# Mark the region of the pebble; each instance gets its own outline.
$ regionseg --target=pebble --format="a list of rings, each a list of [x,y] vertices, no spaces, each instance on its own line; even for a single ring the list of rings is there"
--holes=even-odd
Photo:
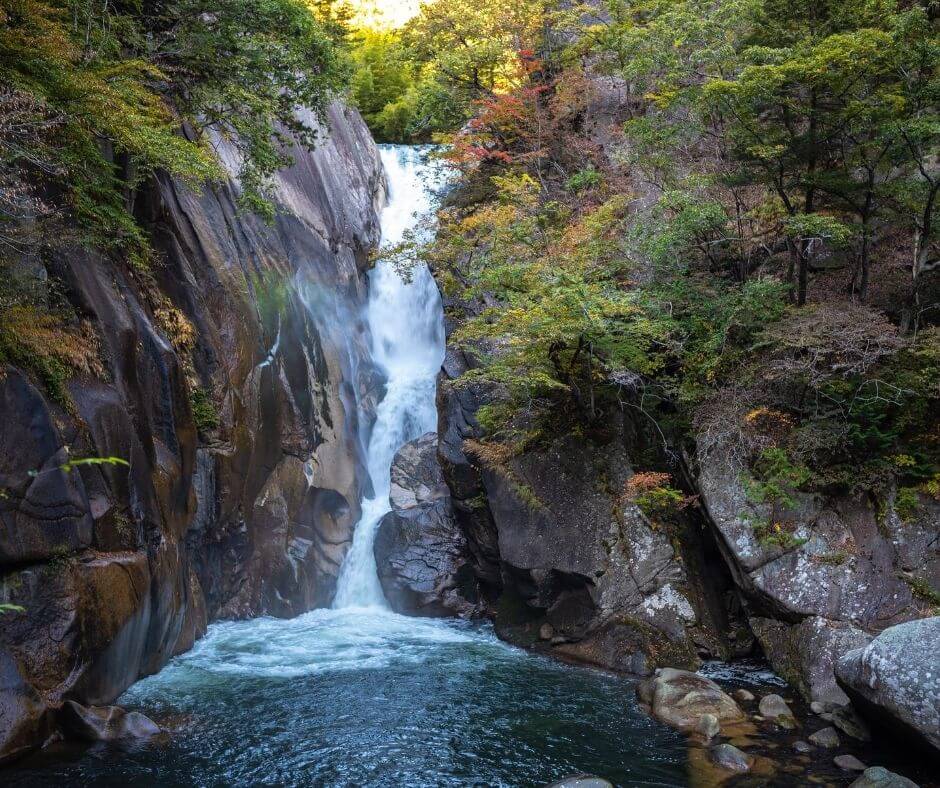
[[[834,758],[834,763],[841,769],[847,771],[856,771],[863,772],[867,769],[866,765],[854,756],[850,755],[839,755]]]
[[[763,697],[760,701],[759,707],[760,714],[765,718],[771,719],[775,724],[787,729],[791,729],[795,727],[795,719],[793,714],[787,703],[781,696],[775,694],[771,694]]]
[[[837,748],[840,744],[840,738],[837,731],[832,727],[826,727],[812,734],[808,737],[810,742],[818,746],[828,749],[832,749]]]
[[[800,753],[807,753],[812,751],[813,747],[807,741],[798,740],[793,743],[793,749]]]
[[[740,701],[745,702],[750,702],[755,700],[754,694],[747,690],[742,688],[736,690],[732,693],[734,698]]]
[[[712,747],[710,752],[712,761],[717,765],[727,770],[741,773],[749,771],[753,762],[753,758],[736,747],[726,743]]]

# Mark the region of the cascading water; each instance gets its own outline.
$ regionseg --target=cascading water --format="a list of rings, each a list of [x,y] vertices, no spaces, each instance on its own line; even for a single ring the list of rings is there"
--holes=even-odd
[[[385,601],[378,579],[373,551],[375,533],[382,516],[389,511],[390,469],[396,451],[407,442],[436,428],[435,387],[436,376],[444,357],[444,332],[441,305],[437,287],[426,267],[417,265],[406,278],[388,261],[382,261],[369,275],[368,323],[372,336],[372,358],[386,376],[385,394],[378,406],[367,452],[368,466],[374,493],[362,502],[362,514],[338,580],[334,609],[357,607],[384,607]],[[426,167],[421,160],[421,150],[386,146],[381,151],[389,186],[389,203],[382,215],[382,235],[384,245],[398,245],[415,222],[415,217],[426,213],[430,207]]]
[[[595,772],[620,785],[685,786],[686,747],[681,736],[653,721],[636,707],[632,683],[626,679],[558,664],[500,643],[487,626],[451,620],[408,618],[387,610],[377,579],[372,547],[377,522],[388,509],[390,463],[401,444],[435,427],[434,382],[443,354],[441,302],[428,271],[416,268],[409,284],[388,264],[380,264],[371,274],[368,314],[374,359],[388,380],[368,441],[368,464],[375,495],[362,502],[362,515],[340,574],[333,610],[318,609],[290,620],[268,618],[214,623],[192,650],[173,659],[160,673],[136,683],[118,702],[151,716],[170,731],[168,738],[129,748],[94,748],[84,753],[46,751],[39,761],[3,773],[5,785],[112,785],[205,786],[242,785],[497,786],[542,785],[570,773]],[[386,243],[397,242],[432,199],[425,185],[436,173],[423,163],[420,149],[386,147],[381,151],[391,186],[391,201],[381,217]]]

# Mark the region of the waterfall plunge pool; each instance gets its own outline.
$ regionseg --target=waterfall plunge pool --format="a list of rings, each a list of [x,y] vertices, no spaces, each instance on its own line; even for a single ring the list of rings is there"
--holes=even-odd
[[[539,786],[575,773],[591,772],[622,786],[687,786],[685,739],[640,711],[630,679],[559,664],[503,644],[486,626],[456,621],[407,618],[386,610],[371,553],[375,527],[388,508],[389,470],[394,453],[404,443],[436,427],[435,380],[444,352],[441,305],[428,270],[417,270],[409,283],[381,264],[370,275],[369,319],[374,360],[386,372],[386,391],[369,436],[368,465],[376,495],[362,502],[363,513],[341,573],[333,610],[314,610],[291,621],[271,618],[215,623],[191,651],[176,658],[158,674],[135,684],[118,702],[154,718],[168,734],[134,747],[97,746],[77,752],[61,744],[3,773],[7,785],[270,786]],[[381,152],[390,183],[390,201],[381,218],[385,242],[395,243],[432,202],[428,185],[435,177],[419,149],[385,146]]]

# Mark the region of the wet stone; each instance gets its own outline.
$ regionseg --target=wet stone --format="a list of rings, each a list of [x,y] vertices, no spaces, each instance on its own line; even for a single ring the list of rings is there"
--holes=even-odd
[[[720,767],[729,771],[743,773],[749,771],[753,762],[753,758],[736,747],[730,744],[720,744],[711,748],[710,755],[713,762]]]
[[[851,788],[919,788],[918,784],[909,779],[888,770],[882,767],[870,767],[848,787]]]
[[[857,771],[861,772],[867,769],[866,765],[854,756],[850,755],[839,755],[834,758],[834,763],[841,769],[845,771]]]
[[[808,737],[810,742],[817,746],[829,749],[837,748],[840,744],[840,738],[837,731],[832,727],[826,727],[812,734]]]
[[[800,753],[807,753],[812,751],[813,747],[806,741],[799,740],[793,743],[793,749]]]

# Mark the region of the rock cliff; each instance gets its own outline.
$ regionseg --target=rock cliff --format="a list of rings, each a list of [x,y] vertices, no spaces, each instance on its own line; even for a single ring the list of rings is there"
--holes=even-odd
[[[367,359],[368,335],[360,315],[366,294],[363,274],[368,252],[378,239],[378,213],[386,191],[377,149],[357,112],[336,103],[329,112],[329,132],[314,151],[294,149],[295,165],[278,175],[273,189],[277,216],[269,223],[238,208],[235,180],[198,192],[159,176],[136,195],[135,212],[152,239],[156,259],[146,272],[88,249],[62,243],[42,259],[23,260],[25,274],[46,288],[53,281],[92,337],[100,361],[96,373],[71,377],[64,395],[56,398],[22,370],[6,365],[0,375],[0,601],[24,608],[0,619],[0,762],[40,745],[64,699],[92,705],[111,702],[138,677],[157,671],[173,655],[190,647],[212,619],[268,614],[286,617],[329,602],[367,478],[361,453],[370,425],[360,422],[381,382]],[[120,458],[115,461],[69,464],[78,458]],[[232,152],[220,141],[221,157],[236,166]]]

